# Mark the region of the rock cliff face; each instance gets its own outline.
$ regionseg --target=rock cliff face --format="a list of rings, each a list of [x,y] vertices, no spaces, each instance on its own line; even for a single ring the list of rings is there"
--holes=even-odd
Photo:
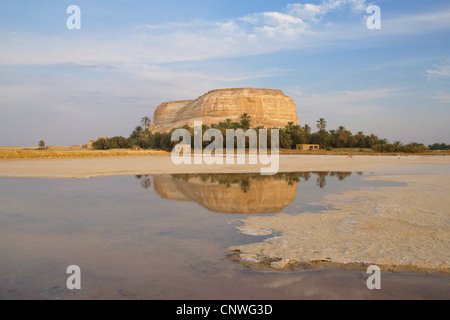
[[[241,180],[234,178],[227,180],[213,180],[201,178],[201,176],[184,179],[169,175],[153,176],[153,185],[156,192],[161,198],[183,201],[194,201],[211,211],[215,212],[241,214],[266,213],[278,213],[291,204],[295,198],[297,187],[297,180],[289,184],[287,181],[269,176],[263,178],[257,179],[243,175]],[[219,176],[214,179],[221,179]]]
[[[282,90],[242,88],[237,89],[220,89],[211,91],[194,100],[187,100],[162,103],[154,112],[153,123],[149,129],[154,131],[165,132],[169,131],[174,128],[179,128],[186,124],[192,127],[195,120],[202,121],[203,124],[208,124],[223,122],[230,118],[232,122],[239,122],[239,118],[244,112],[251,116],[251,127],[263,126],[267,128],[276,127],[280,128],[286,126],[287,122],[291,121],[298,125],[298,119],[295,105],[292,99],[283,94]]]

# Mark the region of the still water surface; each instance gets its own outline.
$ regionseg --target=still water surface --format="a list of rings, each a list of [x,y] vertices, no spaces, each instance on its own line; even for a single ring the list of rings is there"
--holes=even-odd
[[[229,247],[264,240],[264,237],[244,235],[234,229],[241,224],[238,220],[254,214],[271,215],[281,212],[290,214],[331,209],[320,203],[322,195],[364,188],[371,188],[396,184],[386,182],[364,181],[361,173],[339,172],[312,172],[308,173],[281,173],[274,176],[261,176],[257,174],[220,174],[137,176],[122,176],[88,179],[0,179],[0,299],[306,299],[449,298],[449,275],[410,273],[390,273],[382,275],[382,290],[368,290],[366,286],[367,275],[360,271],[335,269],[307,270],[292,272],[252,270],[226,259]],[[78,265],[81,269],[81,290],[69,290],[66,286],[68,265]]]

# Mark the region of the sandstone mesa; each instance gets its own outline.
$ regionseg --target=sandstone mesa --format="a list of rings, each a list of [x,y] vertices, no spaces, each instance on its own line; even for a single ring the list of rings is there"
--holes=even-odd
[[[287,122],[291,121],[298,125],[298,118],[295,104],[292,99],[284,94],[281,90],[267,89],[239,88],[233,89],[218,89],[210,91],[195,100],[185,100],[161,103],[154,112],[153,123],[148,129],[159,132],[167,132],[175,128],[179,128],[187,124],[193,128],[194,120],[200,121],[204,124],[209,125],[214,123],[225,122],[228,118],[233,122],[239,122],[239,118],[243,113],[247,113],[251,118],[251,123],[252,127],[262,126],[268,128],[282,128],[286,126]]]

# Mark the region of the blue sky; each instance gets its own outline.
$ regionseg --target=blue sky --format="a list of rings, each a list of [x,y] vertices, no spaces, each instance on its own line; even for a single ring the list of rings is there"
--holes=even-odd
[[[317,118],[326,118],[329,130],[342,125],[353,132],[374,133],[391,141],[434,143],[450,141],[450,2],[445,0],[420,1],[404,0],[320,0],[294,1],[245,0],[95,1],[24,1],[16,0],[0,2],[0,145],[35,146],[41,138],[49,145],[83,144],[100,136],[128,135],[145,114],[152,118],[155,108],[162,102],[181,99],[194,99],[210,90],[220,88],[248,87],[280,89],[294,100],[301,125],[308,124],[314,128]],[[366,25],[367,7],[373,3],[381,8],[381,30],[369,30]],[[74,4],[81,8],[81,30],[70,30],[66,27],[67,7]]]

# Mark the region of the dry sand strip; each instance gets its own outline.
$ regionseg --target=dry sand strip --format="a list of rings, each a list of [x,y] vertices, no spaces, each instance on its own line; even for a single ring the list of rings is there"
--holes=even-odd
[[[242,221],[243,225],[237,229],[246,234],[265,235],[276,233],[281,235],[262,242],[238,246],[230,248],[231,259],[253,268],[268,268],[286,270],[332,266],[337,266],[354,269],[362,269],[371,264],[377,265],[384,271],[396,270],[450,273],[450,200],[449,196],[450,174],[420,175],[374,176],[366,179],[402,182],[407,186],[378,188],[371,190],[362,190],[352,191],[326,197],[324,203],[332,205],[336,210],[324,211],[317,213],[306,212],[295,215],[279,214],[272,216],[252,216]]]
[[[104,176],[125,175],[192,173],[231,173],[260,172],[260,168],[268,166],[246,164],[242,165],[235,164],[213,165],[176,165],[172,163],[170,156],[115,156],[107,157],[45,159],[0,159],[0,177],[41,178],[88,178]],[[377,172],[381,173],[413,171],[425,167],[429,170],[435,170],[450,172],[450,156],[359,156],[301,155],[292,156],[280,155],[279,172],[314,171],[354,171]]]

